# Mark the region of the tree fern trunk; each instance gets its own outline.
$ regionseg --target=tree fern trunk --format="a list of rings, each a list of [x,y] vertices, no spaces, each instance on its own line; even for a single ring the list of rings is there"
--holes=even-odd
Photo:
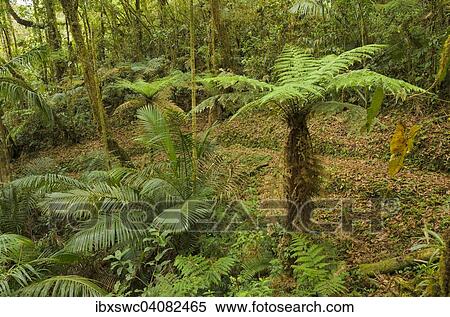
[[[289,135],[286,147],[286,166],[287,170],[286,177],[286,196],[288,204],[287,222],[286,226],[288,230],[299,229],[306,231],[310,223],[313,207],[311,200],[317,193],[319,188],[319,167],[314,155],[312,144],[307,124],[307,113],[299,112],[292,115],[288,118]]]

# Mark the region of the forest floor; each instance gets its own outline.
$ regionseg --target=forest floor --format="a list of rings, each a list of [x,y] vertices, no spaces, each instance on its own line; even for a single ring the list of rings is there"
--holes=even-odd
[[[387,173],[389,154],[389,140],[395,128],[395,123],[404,117],[401,113],[381,118],[373,132],[367,135],[349,134],[343,118],[313,119],[310,126],[312,136],[323,170],[322,198],[351,199],[359,213],[368,213],[373,208],[373,199],[382,198],[391,203],[378,211],[382,219],[381,229],[371,230],[371,221],[358,221],[354,223],[353,232],[344,232],[337,227],[334,231],[321,235],[328,240],[339,250],[339,256],[351,266],[356,264],[375,261],[407,253],[423,236],[422,230],[426,227],[439,233],[450,224],[450,212],[449,135],[438,131],[449,131],[449,122],[445,120],[424,126],[413,154],[407,160],[405,169],[395,178],[390,178]],[[232,166],[241,168],[249,175],[237,198],[247,201],[260,202],[267,199],[283,199],[283,141],[287,132],[282,123],[264,114],[258,114],[251,117],[220,123],[213,132],[218,144],[218,150]],[[101,151],[101,144],[96,140],[88,140],[80,144],[56,147],[21,157],[16,163],[16,170],[23,171],[36,165],[36,161],[46,158],[46,164],[53,164],[57,170],[70,165],[69,171],[78,169],[73,167],[82,158]],[[136,124],[132,124],[113,131],[120,145],[130,153],[135,164],[139,166],[145,163],[145,151],[134,139],[140,133]],[[338,222],[340,217],[339,211],[318,211],[315,217],[321,221]],[[408,125],[428,120],[426,115],[409,116],[407,120]]]

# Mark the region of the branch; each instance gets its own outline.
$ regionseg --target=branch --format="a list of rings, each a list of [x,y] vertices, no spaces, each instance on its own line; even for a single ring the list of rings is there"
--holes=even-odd
[[[32,21],[26,20],[20,17],[14,10],[9,0],[4,0],[4,4],[5,3],[9,14],[13,17],[16,22],[26,27],[31,27],[35,28],[44,29],[47,27],[45,25],[37,23]]]

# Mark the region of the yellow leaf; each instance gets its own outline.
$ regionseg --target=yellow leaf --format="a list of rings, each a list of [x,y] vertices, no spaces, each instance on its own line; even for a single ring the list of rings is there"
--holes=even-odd
[[[411,152],[414,142],[414,140],[418,133],[421,128],[421,125],[414,125],[406,134],[406,128],[403,123],[399,122],[396,127],[394,134],[390,143],[391,158],[390,158],[388,170],[389,175],[392,177],[399,173],[402,168],[403,168],[406,155]]]
[[[406,143],[405,136],[405,131],[406,129],[404,125],[400,122],[399,122],[396,127],[394,134],[390,143],[390,148],[391,154],[399,154],[403,153],[407,145]]]
[[[408,155],[411,151],[413,147],[415,138],[422,127],[419,125],[414,125],[409,131],[407,141],[407,153]]]

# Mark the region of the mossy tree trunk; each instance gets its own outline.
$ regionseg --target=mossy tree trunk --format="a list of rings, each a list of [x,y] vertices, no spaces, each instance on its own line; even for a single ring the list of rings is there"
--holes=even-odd
[[[10,153],[8,143],[8,131],[2,120],[3,115],[3,111],[0,107],[0,184],[9,182],[11,177],[10,158]]]
[[[194,7],[193,0],[190,0],[189,4],[190,30],[190,51],[191,73],[191,97],[192,95],[191,104],[191,109],[195,109],[197,105],[196,92],[197,94],[196,79],[196,65],[195,42],[195,30],[194,11]],[[196,141],[197,133],[197,116],[195,112],[196,111],[192,111],[192,150],[192,176],[193,188],[195,191],[195,185],[197,178],[198,160],[197,145]]]
[[[313,208],[312,198],[318,193],[319,187],[319,166],[314,154],[312,143],[307,123],[307,112],[298,111],[289,115],[287,120],[289,131],[289,135],[286,147],[285,159],[286,163],[286,186],[285,190],[288,207],[286,226],[288,230],[299,229],[305,231],[309,230]]]
[[[70,31],[77,47],[78,59],[82,67],[84,76],[85,86],[87,90],[91,105],[95,122],[96,122],[103,146],[107,152],[116,156],[122,161],[129,161],[129,159],[124,151],[119,146],[115,140],[111,136],[107,123],[106,114],[102,99],[99,83],[95,68],[95,62],[94,53],[88,49],[91,45],[87,45],[83,34],[78,15],[78,0],[60,0],[63,10],[69,25]]]
[[[222,20],[221,10],[222,12],[221,4],[220,0],[210,0],[210,5],[212,25],[212,33],[215,33],[211,36],[214,40],[214,46],[216,47],[218,42],[220,44],[221,52],[221,66],[226,69],[232,68],[232,58],[231,45],[229,35],[226,27]],[[215,52],[216,48],[214,48],[213,62],[217,63]]]
[[[58,28],[57,20],[55,10],[55,0],[43,0],[45,10],[47,29],[47,41],[50,48],[55,52],[61,50],[62,43],[62,39],[61,34]],[[60,81],[64,76],[67,65],[63,59],[58,59],[54,62],[53,69],[53,73],[55,81]]]

